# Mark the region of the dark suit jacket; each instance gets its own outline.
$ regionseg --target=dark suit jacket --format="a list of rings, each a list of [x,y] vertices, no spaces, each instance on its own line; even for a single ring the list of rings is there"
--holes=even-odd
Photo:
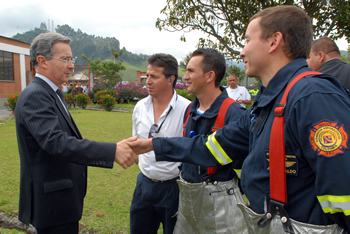
[[[79,221],[82,215],[84,197],[86,193],[87,181],[87,166],[94,166],[112,168],[113,166],[116,147],[116,143],[103,143],[83,139],[73,120],[66,112],[54,90],[42,79],[35,77],[33,81],[23,90],[19,97],[15,110],[17,138],[19,150],[21,167],[20,184],[19,220],[26,224],[31,223],[38,228],[42,228]]]
[[[322,64],[322,65],[318,71],[323,73],[331,75],[338,79],[349,91],[350,89],[350,64],[346,64],[345,62],[340,59],[331,59]]]

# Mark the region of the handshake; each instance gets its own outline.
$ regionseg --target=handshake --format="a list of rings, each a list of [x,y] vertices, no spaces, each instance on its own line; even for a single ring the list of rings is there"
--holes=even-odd
[[[135,163],[138,164],[138,159],[137,155],[140,154],[148,152],[152,150],[153,150],[152,138],[148,139],[138,139],[136,135],[135,137],[131,137],[122,141],[118,142],[117,144],[115,156],[115,161],[125,169],[126,169],[131,166]]]

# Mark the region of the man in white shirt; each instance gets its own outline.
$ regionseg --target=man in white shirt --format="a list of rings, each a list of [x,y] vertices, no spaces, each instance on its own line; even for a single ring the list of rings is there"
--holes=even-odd
[[[156,54],[148,58],[147,79],[146,83],[149,96],[139,101],[134,109],[133,116],[133,135],[141,139],[161,137],[182,137],[183,118],[184,113],[190,101],[182,97],[177,95],[174,89],[178,75],[178,65],[177,61],[173,56],[166,54]],[[178,209],[179,193],[179,189],[176,180],[179,175],[179,167],[182,163],[172,162],[155,162],[154,151],[139,155],[139,165],[141,172],[138,176],[136,185],[130,210],[130,233],[157,233],[160,223],[163,223],[163,234],[172,233],[176,222],[176,214]]]
[[[82,87],[83,89],[83,94],[87,94],[88,92],[87,93],[88,89],[87,86],[84,82]]]
[[[68,86],[66,82],[65,81],[62,85],[62,91],[63,93],[67,93],[68,91]]]
[[[241,106],[246,107],[245,104],[251,104],[251,98],[249,93],[246,88],[242,86],[238,86],[238,80],[235,74],[230,74],[228,78],[229,87],[227,88],[227,92],[229,96],[229,97],[233,99],[241,104]]]

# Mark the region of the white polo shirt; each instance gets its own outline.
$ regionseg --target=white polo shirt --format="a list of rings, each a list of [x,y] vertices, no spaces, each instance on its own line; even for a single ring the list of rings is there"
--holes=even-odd
[[[158,126],[162,126],[158,134],[164,135],[166,137],[182,137],[183,133],[183,119],[186,108],[190,103],[190,101],[177,94],[174,89],[174,94],[166,110],[163,112],[158,121]],[[139,167],[144,175],[151,179],[162,180],[169,180],[178,176],[179,172],[179,166],[182,164],[178,162],[172,162],[162,161],[156,162],[154,151],[151,151],[147,153],[139,155]],[[132,118],[133,122],[133,136],[137,135],[139,139],[147,139],[149,135],[150,129],[154,122],[154,115],[152,97],[148,96],[137,103],[134,109]]]
[[[241,86],[237,86],[237,88],[235,89],[231,89],[229,86],[227,89],[228,96],[236,101],[241,100],[251,100],[251,97],[248,91],[245,87]],[[240,105],[244,107],[245,107],[245,104],[241,103]]]

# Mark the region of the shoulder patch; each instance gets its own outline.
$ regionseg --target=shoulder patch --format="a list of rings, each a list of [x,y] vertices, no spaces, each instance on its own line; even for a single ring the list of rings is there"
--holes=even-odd
[[[346,132],[343,124],[340,125],[338,122],[334,122],[326,120],[322,120],[314,125],[310,131],[310,138],[309,138],[312,149],[320,156],[326,157],[328,158],[333,157],[339,154],[343,154],[343,150],[348,148],[347,145],[348,137],[348,133]]]

